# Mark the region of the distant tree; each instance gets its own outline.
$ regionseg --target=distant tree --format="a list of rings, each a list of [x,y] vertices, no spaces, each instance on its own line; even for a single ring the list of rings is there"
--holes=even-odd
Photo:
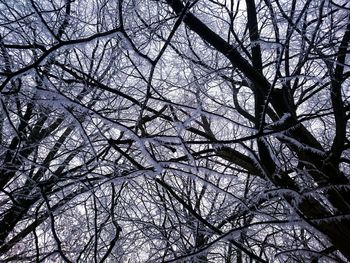
[[[0,261],[5,262],[307,262],[350,262],[350,88],[349,54],[350,30],[350,6],[347,0],[207,0],[110,0],[18,1],[0,0],[0,228]]]

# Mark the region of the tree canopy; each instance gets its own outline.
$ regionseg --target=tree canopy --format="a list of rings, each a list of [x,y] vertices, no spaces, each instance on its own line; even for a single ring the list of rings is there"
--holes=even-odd
[[[350,2],[345,0],[37,0],[0,0],[0,262],[175,262],[350,262],[350,61]]]

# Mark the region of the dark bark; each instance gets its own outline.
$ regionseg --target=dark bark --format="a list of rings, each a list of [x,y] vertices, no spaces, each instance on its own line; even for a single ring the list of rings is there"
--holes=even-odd
[[[233,66],[238,68],[256,87],[255,93],[256,105],[256,117],[262,113],[261,107],[266,103],[266,99],[271,86],[267,79],[259,72],[259,51],[255,48],[253,52],[255,58],[253,62],[258,68],[254,68],[247,60],[242,57],[238,51],[191,13],[187,13],[183,21],[188,27],[199,35],[204,40],[229,59]],[[312,166],[321,168],[319,172],[310,172],[311,176],[322,186],[328,186],[332,188],[327,193],[327,197],[331,204],[340,212],[340,215],[346,215],[350,214],[350,195],[348,190],[337,186],[343,184],[348,185],[349,181],[344,174],[340,172],[338,167],[339,163],[328,159],[322,159],[318,156],[311,155],[299,149],[295,151],[303,161],[310,162]],[[350,260],[350,251],[348,247],[350,243],[350,223],[348,219],[343,219],[335,225],[334,223],[317,222],[330,214],[315,199],[309,200],[306,197],[298,206],[301,215],[308,221],[329,238],[333,245],[345,256]],[[333,83],[333,105],[335,109],[337,128],[337,134],[332,148],[335,155],[339,158],[344,140],[345,129],[344,114],[340,96],[340,87],[338,83]],[[274,163],[264,143],[258,138],[259,156],[269,178],[278,186],[285,188],[295,188],[287,174],[283,180],[274,180],[273,176],[275,169]],[[318,142],[303,125],[298,124],[298,127],[292,132],[292,136],[297,140],[304,143],[309,146],[322,151],[322,148]],[[285,114],[285,108],[281,108],[281,104],[277,102],[284,99],[279,93],[272,92],[271,97],[271,104],[279,115]],[[349,29],[345,34],[342,43],[342,48],[339,54],[338,60],[344,63],[345,53],[350,36]],[[180,0],[167,0],[167,2],[173,9],[175,13],[180,14],[184,7]],[[250,25],[252,39],[257,39],[257,30],[251,8],[249,11]],[[321,173],[327,176],[326,183],[321,182],[317,179]],[[336,70],[339,79],[342,74],[342,66],[338,66]],[[248,6],[253,9],[253,3],[248,0]],[[295,119],[293,123],[298,123]]]

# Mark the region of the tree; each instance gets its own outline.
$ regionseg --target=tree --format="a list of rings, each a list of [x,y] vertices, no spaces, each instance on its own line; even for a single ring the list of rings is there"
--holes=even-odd
[[[161,0],[17,1],[1,0],[0,5],[0,90],[1,94],[0,181],[0,257],[3,262],[248,262],[343,262],[350,261],[350,196],[349,192],[350,160],[349,124],[350,106],[348,59],[350,35],[350,7],[347,1],[276,0],[204,1]]]

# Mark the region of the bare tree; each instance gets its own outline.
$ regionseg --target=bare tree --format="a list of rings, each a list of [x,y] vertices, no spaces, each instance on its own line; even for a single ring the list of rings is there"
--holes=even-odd
[[[345,262],[350,260],[350,196],[349,192],[350,150],[349,133],[350,103],[349,77],[350,7],[346,0],[246,0],[232,1],[218,0],[202,1],[162,0],[16,1],[4,1],[0,2],[0,89],[1,93],[0,182],[0,258],[5,262],[250,262]]]

